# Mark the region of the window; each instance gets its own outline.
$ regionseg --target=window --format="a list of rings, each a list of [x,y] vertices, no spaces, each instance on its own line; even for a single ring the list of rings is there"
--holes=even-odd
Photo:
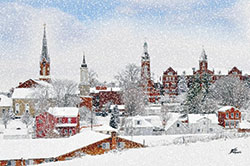
[[[233,127],[234,129],[234,121],[231,121],[231,125],[230,123],[232,129]]]
[[[66,129],[64,131],[66,135],[68,132],[68,130]]]
[[[200,129],[196,130],[199,132],[200,132]]]
[[[180,125],[181,124],[177,123],[177,127],[180,127]]]
[[[234,113],[231,113],[231,118],[234,118]]]
[[[226,118],[229,118],[229,113],[226,113]]]
[[[138,120],[137,123],[137,125],[140,125],[141,123],[142,122]]]
[[[239,113],[236,113],[236,118],[239,118]]]
[[[15,107],[15,111],[17,115],[18,114],[20,110],[19,109],[19,103],[16,103]]]
[[[2,113],[4,114],[5,113],[5,109],[2,109]]]
[[[71,118],[68,118],[68,123],[71,123]]]
[[[210,132],[214,131],[213,130],[213,128],[210,128]]]
[[[235,124],[236,128],[238,128],[239,122],[240,121],[236,121]]]
[[[225,123],[225,126],[229,126],[229,122],[227,120]]]
[[[25,104],[25,110],[28,114],[30,109],[29,105],[30,104]]]
[[[72,131],[73,130],[69,129],[69,134],[72,135]]]
[[[110,149],[110,144],[108,143],[102,143],[102,148],[105,149]]]
[[[117,145],[117,147],[123,149],[125,147],[125,143],[123,142],[118,142]]]

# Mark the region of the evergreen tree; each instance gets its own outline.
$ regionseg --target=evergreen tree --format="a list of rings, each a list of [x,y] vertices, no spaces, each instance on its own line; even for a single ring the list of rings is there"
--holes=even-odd
[[[188,91],[186,99],[184,103],[185,108],[184,109],[185,112],[188,113],[198,113],[200,108],[199,109],[200,105],[201,93],[200,94],[201,90],[201,81],[199,75],[197,75],[192,78],[190,87]]]
[[[120,123],[119,116],[119,112],[117,104],[113,109],[111,114],[110,125],[112,127],[116,129],[118,128],[118,124]]]

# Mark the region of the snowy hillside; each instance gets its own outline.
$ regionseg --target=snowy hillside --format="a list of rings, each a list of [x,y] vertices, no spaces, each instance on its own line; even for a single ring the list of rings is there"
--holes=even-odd
[[[249,156],[250,152],[250,137],[247,138],[242,138],[226,140],[223,139],[215,141],[209,142],[200,142],[192,144],[182,145],[161,146],[157,147],[150,147],[142,149],[137,149],[129,150],[121,152],[114,153],[110,153],[98,156],[87,156],[73,160],[64,162],[60,162],[45,164],[46,166],[51,165],[85,165],[98,166],[102,165],[117,166],[139,166],[137,165],[146,166],[154,166],[152,165],[161,166],[165,165],[176,166],[202,166],[200,165],[209,166],[250,166],[250,160]],[[238,150],[242,152],[238,154],[229,154],[230,150],[238,146]]]

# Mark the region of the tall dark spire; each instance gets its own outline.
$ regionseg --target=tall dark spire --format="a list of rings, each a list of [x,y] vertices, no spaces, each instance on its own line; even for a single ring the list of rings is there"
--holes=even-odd
[[[41,58],[41,62],[44,58],[45,61],[49,62],[50,60],[48,53],[47,41],[46,36],[46,24],[44,24],[44,31],[43,40],[42,49]]]
[[[83,52],[83,61],[81,65],[81,67],[87,67],[86,61],[85,58],[85,52]]]

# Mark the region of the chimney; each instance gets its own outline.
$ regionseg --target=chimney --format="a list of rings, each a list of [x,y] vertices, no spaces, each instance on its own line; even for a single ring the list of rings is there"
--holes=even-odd
[[[113,150],[117,148],[117,133],[114,131],[112,131],[111,134],[111,140],[112,138],[111,146],[111,150]]]

